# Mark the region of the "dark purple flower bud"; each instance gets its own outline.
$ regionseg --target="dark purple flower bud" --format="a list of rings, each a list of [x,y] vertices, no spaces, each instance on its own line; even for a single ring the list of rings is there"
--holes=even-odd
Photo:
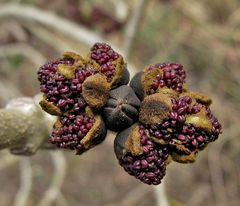
[[[118,159],[120,164],[124,169],[127,172],[131,175],[143,182],[150,185],[152,184],[155,185],[160,184],[163,177],[164,177],[166,169],[166,163],[168,156],[168,151],[166,147],[157,144],[152,142],[147,135],[144,130],[143,125],[133,125],[133,126],[119,133],[115,139],[114,144],[115,153]]]
[[[77,154],[80,154],[102,142],[106,135],[106,129],[104,123],[102,119],[99,115],[94,115],[90,109],[87,109],[85,113],[82,113],[77,115],[73,114],[61,116],[55,124],[54,129],[50,137],[49,141],[57,146],[57,147],[62,148],[74,150],[74,148],[77,152]]]
[[[109,83],[111,83],[111,86],[114,87],[126,84],[129,82],[129,73],[127,69],[123,59],[122,56],[112,49],[108,44],[104,43],[96,43],[91,49],[90,58],[100,65],[101,69],[100,72],[106,76]]]
[[[54,61],[48,63],[39,68],[38,75],[38,79],[40,82],[40,86],[41,90],[44,94],[44,98],[45,100],[40,103],[43,109],[49,113],[55,115],[59,115],[59,111],[64,112],[71,110],[75,107],[79,110],[83,109],[86,105],[85,101],[81,94],[82,90],[82,85],[78,82],[84,82],[87,77],[96,73],[97,69],[89,67],[83,64],[83,59],[80,55],[69,52],[65,52],[62,59],[58,59]],[[52,105],[49,110],[49,104],[53,104]],[[59,110],[58,112],[54,111],[55,110]]]
[[[173,153],[173,160],[181,162],[190,162],[194,161],[195,153],[200,150],[204,149],[208,143],[213,141],[217,138],[221,131],[221,127],[218,121],[213,115],[210,110],[208,105],[203,102],[209,102],[205,96],[203,101],[200,94],[192,92],[190,93],[185,93],[192,96],[185,95],[178,97],[172,98],[168,107],[168,109],[171,104],[170,112],[162,119],[158,118],[155,122],[157,114],[163,115],[163,110],[162,101],[158,100],[158,98],[154,97],[152,102],[147,106],[148,110],[142,108],[147,107],[142,103],[140,110],[140,120],[145,128],[149,133],[152,140],[157,143],[163,145],[169,146],[169,150],[172,155]],[[148,119],[142,121],[141,116],[142,116],[141,111],[148,111]],[[166,100],[167,98],[160,92],[155,95],[160,95]],[[153,107],[153,105],[158,105],[154,111],[149,109]],[[145,97],[143,102],[144,102],[153,95],[149,95],[150,96]],[[158,104],[154,102],[158,101]],[[144,151],[146,150],[144,146]],[[195,98],[197,94],[197,98]]]
[[[173,63],[165,63],[161,64],[157,64],[148,66],[144,71],[144,72],[137,73],[133,78],[130,83],[130,85],[134,90],[141,100],[147,95],[153,94],[162,91],[163,87],[165,87],[173,90],[177,93],[182,93],[185,89],[185,85],[184,87],[186,77],[185,72],[182,65]]]

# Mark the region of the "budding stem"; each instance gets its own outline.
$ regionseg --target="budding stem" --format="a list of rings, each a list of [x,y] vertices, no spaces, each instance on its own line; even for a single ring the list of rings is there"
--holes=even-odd
[[[49,131],[49,129],[46,123],[43,115],[41,111],[39,110],[35,104],[34,110],[30,114],[13,107],[9,108],[0,109],[0,149],[6,149],[6,148],[10,149],[13,154],[26,155],[30,155],[35,153],[39,147],[45,148],[49,146],[47,146],[47,142]]]

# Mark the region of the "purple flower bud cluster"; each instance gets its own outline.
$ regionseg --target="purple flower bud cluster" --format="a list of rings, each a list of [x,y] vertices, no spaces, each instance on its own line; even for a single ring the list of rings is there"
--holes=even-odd
[[[221,132],[222,127],[221,126],[221,125],[217,119],[212,113],[209,107],[207,110],[207,115],[212,124],[212,133],[210,134],[209,141],[215,141],[218,137]]]
[[[38,72],[38,79],[40,82],[40,90],[45,94],[48,101],[52,103],[63,111],[73,110],[74,111],[79,111],[86,106],[84,99],[81,94],[82,92],[82,85],[86,78],[96,73],[96,70],[87,66],[83,67],[85,68],[80,67],[75,70],[75,75],[73,79],[68,79],[62,75],[58,73],[57,69],[59,64],[67,65],[72,66],[75,60],[67,58],[68,59],[62,59],[51,62],[49,62],[41,67]]]
[[[110,91],[113,88],[128,83],[129,75],[122,57],[108,45],[104,43],[97,43],[91,49],[90,58],[83,59],[78,54],[70,53],[65,53],[63,58],[45,64],[38,70],[38,78],[41,90],[44,94],[44,99],[41,103],[42,108],[51,114],[58,116],[58,120],[55,124],[49,140],[59,148],[75,150],[80,154],[103,141],[108,131],[103,121],[108,121],[107,127],[118,128],[123,124],[130,125],[134,123],[138,116],[138,108],[140,108],[139,122],[118,134],[114,142],[114,150],[121,166],[131,175],[143,182],[150,185],[159,185],[165,174],[169,156],[176,162],[193,162],[197,151],[204,149],[207,144],[216,140],[221,132],[221,125],[211,111],[209,107],[211,100],[206,96],[196,92],[188,91],[185,85],[186,75],[182,65],[174,63],[155,64],[137,75],[130,84],[143,101],[142,103],[130,92],[134,92],[126,86]],[[100,114],[105,114],[104,120]],[[126,119],[122,114],[128,114]],[[169,88],[162,90],[163,86]],[[153,95],[149,98],[145,96]]]
[[[164,142],[168,143],[172,140],[172,135],[176,133],[176,129],[178,129],[185,123],[186,119],[186,115],[191,114],[195,114],[199,112],[201,108],[201,105],[197,103],[193,106],[191,105],[192,101],[191,97],[187,96],[185,96],[178,99],[172,99],[172,111],[167,119],[166,119],[160,124],[154,124],[144,126],[149,129],[150,134],[151,134],[157,138],[160,139],[164,140]]]
[[[68,109],[74,105],[74,100],[70,98],[69,97],[69,93],[71,84],[70,80],[67,79],[57,72],[57,68],[59,64],[70,65],[74,63],[74,59],[59,59],[53,62],[49,62],[41,67],[40,68],[38,72],[38,79],[40,82],[40,89],[46,96],[47,100],[57,106],[61,109],[64,110]]]
[[[44,93],[43,98],[40,104],[43,109],[50,114],[58,116],[58,120],[55,125],[52,133],[50,137],[50,142],[61,148],[76,149],[78,154],[84,152],[102,142],[106,136],[107,129],[101,115],[101,110],[107,102],[109,95],[111,89],[128,83],[129,79],[129,73],[125,65],[123,58],[108,45],[105,43],[96,43],[92,48],[89,55],[85,58],[81,57],[79,54],[71,52],[65,52],[62,58],[49,62],[41,67],[37,73],[40,84],[40,90]],[[89,135],[86,139],[83,138]],[[117,77],[113,78],[115,74]]]
[[[119,58],[119,54],[112,49],[108,44],[104,43],[95,43],[91,50],[91,58],[97,62],[101,67],[101,73],[103,73],[107,78],[109,82],[110,82],[115,74],[115,67],[113,63],[113,61],[117,60]]]
[[[167,118],[160,124],[154,124],[144,126],[149,129],[150,133],[159,139],[163,139],[164,141],[168,143],[172,138],[172,134],[176,133],[176,129],[179,129],[181,125],[185,124],[186,119],[186,115],[188,115],[195,114],[199,112],[201,108],[201,105],[197,103],[192,106],[192,104],[191,106],[192,101],[191,97],[187,96],[184,96],[178,99],[172,99],[172,110],[168,118]]]
[[[143,150],[143,154],[138,155],[136,148],[132,145],[139,145],[136,141],[139,137],[135,134],[135,130],[130,127],[126,130],[118,134],[114,143],[116,156],[119,160],[120,164],[127,172],[143,182],[149,184],[159,184],[164,175],[166,170],[166,166],[168,162],[167,157],[170,156],[173,161],[184,163],[194,162],[197,152],[204,149],[208,143],[216,140],[221,132],[221,126],[217,119],[212,113],[209,107],[211,103],[211,99],[201,93],[190,91],[185,86],[186,75],[182,65],[171,63],[169,64],[156,64],[148,67],[142,72],[135,75],[131,81],[130,85],[142,101],[140,108],[141,113],[138,124],[140,136],[140,146]],[[160,90],[164,87],[170,88]],[[129,151],[125,155],[124,151]]]
[[[139,155],[140,156],[135,156],[130,153],[125,154],[119,161],[120,164],[124,169],[127,172],[131,175],[143,182],[147,184],[152,185],[150,184],[156,185],[160,184],[162,179],[165,175],[166,171],[166,163],[165,163],[168,157],[168,150],[165,146],[158,145],[151,140],[147,135],[144,130],[145,129],[143,125],[139,125],[140,140],[141,146],[143,149],[143,154]]]
[[[153,65],[148,68],[148,71],[151,71],[157,69],[162,69],[160,70],[164,73],[157,75],[155,80],[153,82],[148,92],[148,94],[155,94],[158,89],[163,87],[165,86],[174,90],[179,93],[181,93],[183,90],[183,83],[185,83],[186,74],[184,70],[182,65],[174,63],[170,63],[168,64],[164,63],[162,64],[157,64]]]
[[[54,125],[54,129],[49,139],[51,143],[56,144],[57,147],[62,148],[74,150],[75,149],[79,150],[83,149],[83,146],[80,141],[82,140],[92,127],[93,126],[95,121],[94,118],[90,117],[86,115],[80,115],[68,114],[70,115],[62,116],[59,119],[59,120],[62,126],[60,128]]]
[[[221,126],[218,121],[213,115],[210,109],[206,110],[208,111],[206,117],[211,121],[212,125],[212,133],[207,132],[202,129],[195,126],[191,124],[186,123],[186,115],[193,115],[199,113],[202,107],[204,106],[199,103],[192,104],[192,98],[188,96],[184,96],[177,99],[172,99],[172,111],[169,116],[169,118],[165,119],[161,124],[151,125],[145,125],[145,128],[149,130],[150,134],[159,139],[163,140],[166,145],[170,145],[177,152],[179,152],[175,146],[180,144],[187,148],[186,153],[189,153],[197,149],[202,149],[211,141],[216,140],[221,130]]]

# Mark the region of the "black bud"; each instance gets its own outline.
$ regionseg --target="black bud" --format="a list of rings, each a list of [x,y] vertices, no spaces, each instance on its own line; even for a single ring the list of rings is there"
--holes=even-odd
[[[140,101],[134,92],[131,87],[124,85],[117,88],[115,89],[110,91],[110,98],[109,98],[107,103],[103,110],[103,117],[105,122],[108,129],[115,131],[119,131],[126,128],[130,126],[136,121],[137,121],[138,115],[138,110],[140,106]]]
[[[130,77],[129,71],[125,68],[123,71],[122,75],[121,76],[117,85],[117,86],[124,85],[128,84]]]
[[[134,91],[140,100],[143,100],[144,96],[144,89],[141,78],[142,78],[142,76],[143,72],[140,72],[138,73],[134,76],[130,82],[130,86]]]
[[[125,143],[130,133],[135,126],[136,125],[132,125],[132,126],[126,129],[119,133],[118,134],[116,137],[114,141],[114,151],[117,157],[117,158],[121,158],[123,154],[123,152],[125,148]]]

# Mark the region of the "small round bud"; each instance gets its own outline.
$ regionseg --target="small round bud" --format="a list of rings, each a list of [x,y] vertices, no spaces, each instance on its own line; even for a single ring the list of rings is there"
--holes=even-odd
[[[136,121],[137,121],[138,115],[138,110],[140,105],[140,101],[135,94],[133,90],[128,86],[124,85],[110,91],[110,96],[105,107],[103,109],[103,117],[106,124],[108,128],[114,131],[119,131],[126,128],[130,126]]]

